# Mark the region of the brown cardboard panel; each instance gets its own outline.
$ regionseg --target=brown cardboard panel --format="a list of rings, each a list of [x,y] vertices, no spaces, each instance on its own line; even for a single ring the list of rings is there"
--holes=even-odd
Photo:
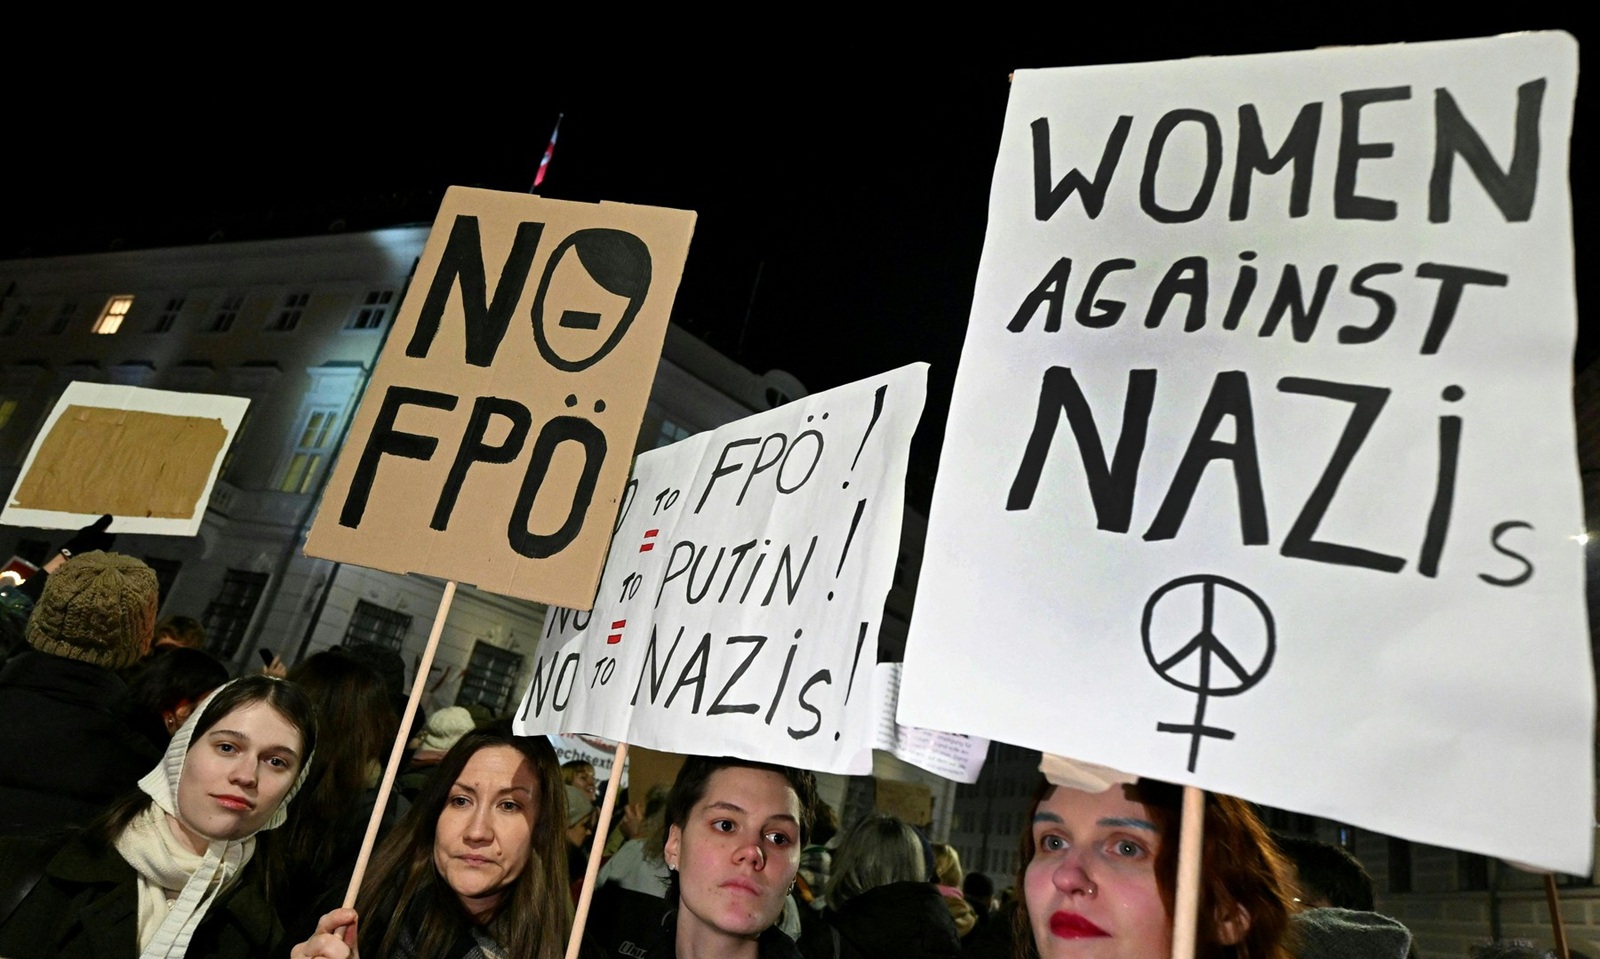
[[[630,746],[628,754],[629,797],[631,802],[642,803],[653,787],[660,785],[670,789],[687,757],[679,754]]]
[[[206,487],[213,466],[229,435],[220,419],[74,405],[65,410],[39,447],[30,470],[15,493],[12,506],[65,512],[181,519],[191,517]]]
[[[930,788],[925,783],[909,783],[877,778],[875,782],[875,810],[893,815],[912,825],[925,826],[931,823],[933,798]]]
[[[448,191],[419,265],[319,507],[307,544],[306,554],[397,572],[418,572],[457,580],[499,593],[582,609],[591,608],[694,224],[691,212],[606,203],[588,204],[454,187]]]

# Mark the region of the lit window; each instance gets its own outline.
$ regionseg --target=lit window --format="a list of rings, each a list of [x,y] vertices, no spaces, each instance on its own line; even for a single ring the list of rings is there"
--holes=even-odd
[[[77,312],[78,306],[77,301],[68,301],[60,307],[48,330],[49,334],[56,335],[64,332]]]
[[[174,297],[168,299],[164,308],[153,327],[152,332],[162,333],[170,331],[174,326],[185,304],[185,297]]]
[[[211,332],[224,332],[229,330],[237,318],[243,304],[244,298],[242,294],[225,296],[220,303],[216,312],[212,318],[209,328]]]
[[[307,419],[281,478],[276,487],[279,492],[302,494],[310,492],[332,444],[337,440],[335,432],[339,419],[339,411],[332,409],[312,410]]]
[[[393,291],[384,290],[367,292],[361,307],[352,316],[347,325],[347,329],[367,330],[380,328],[386,320],[393,298]]]
[[[309,293],[302,292],[289,295],[269,329],[275,331],[291,331],[295,329],[303,316],[309,300]]]
[[[116,333],[120,328],[135,299],[132,295],[119,295],[110,298],[100,316],[95,323],[93,329],[94,333],[107,335]]]

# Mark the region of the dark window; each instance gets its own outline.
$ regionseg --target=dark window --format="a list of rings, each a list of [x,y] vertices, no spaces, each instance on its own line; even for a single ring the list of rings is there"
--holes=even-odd
[[[692,435],[690,430],[667,419],[663,419],[654,446],[658,448],[678,442]]]
[[[162,333],[170,331],[175,324],[185,304],[185,297],[174,297],[168,299],[164,308],[152,328],[152,332]]]
[[[48,334],[57,335],[65,332],[78,311],[78,305],[76,301],[69,301],[62,305],[48,328]]]
[[[509,710],[523,658],[513,651],[501,649],[479,640],[474,646],[456,698],[456,705],[463,706],[480,704],[488,708],[496,716]]]
[[[207,633],[210,652],[226,660],[236,654],[269,578],[267,573],[230,569],[226,574],[220,591],[207,607],[202,618]]]
[[[309,301],[309,293],[301,292],[288,295],[277,316],[268,329],[274,331],[291,331],[295,329],[302,318]]]
[[[1388,838],[1388,893],[1407,893],[1412,891],[1412,869],[1411,842],[1402,839]]]
[[[1489,879],[1488,862],[1487,857],[1477,854],[1457,852],[1458,887],[1459,891],[1486,891],[1489,887]]]
[[[384,290],[367,292],[362,304],[352,316],[347,324],[347,329],[366,330],[380,328],[388,315],[393,299],[393,291]]]
[[[244,299],[243,295],[232,295],[222,298],[217,310],[213,315],[208,329],[213,332],[225,332],[230,330],[242,308]]]
[[[9,310],[3,326],[0,326],[0,335],[10,336],[19,333],[30,313],[30,306],[25,303],[17,302]]]
[[[182,565],[179,561],[156,557],[146,556],[143,561],[155,572],[158,582],[158,608],[164,603],[167,596],[178,575]]]
[[[401,649],[412,622],[412,617],[363,600],[358,600],[343,640],[344,644],[370,643],[397,651]]]

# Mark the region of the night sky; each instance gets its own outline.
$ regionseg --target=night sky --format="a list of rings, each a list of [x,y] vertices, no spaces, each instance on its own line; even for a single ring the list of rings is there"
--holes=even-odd
[[[54,82],[47,53],[23,50],[13,59],[4,122],[7,173],[0,187],[0,259],[364,229],[431,220],[446,185],[527,190],[558,112],[566,113],[543,196],[618,201],[694,209],[700,216],[673,319],[755,371],[786,368],[815,392],[920,358],[933,363],[929,407],[915,446],[911,499],[925,508],[983,239],[988,192],[1012,69],[1301,49],[1319,46],[1479,36],[1522,29],[1574,28],[1547,4],[1517,4],[1518,16],[1453,14],[1450,18],[1339,8],[1222,7],[1229,22],[1129,7],[1127,13],[1068,11],[1008,27],[996,15],[870,34],[811,9],[804,23],[788,24],[770,10],[758,21],[716,24],[721,36],[651,47],[613,40],[614,23],[588,33],[498,23],[408,24],[405,43],[370,35],[306,39],[304,25],[266,27],[226,53],[137,48],[88,89]],[[1584,170],[1591,97],[1579,96],[1572,169]],[[1579,264],[1585,262],[1589,201],[1581,181],[1574,184]],[[1600,350],[1587,332],[1577,347],[1580,367]]]

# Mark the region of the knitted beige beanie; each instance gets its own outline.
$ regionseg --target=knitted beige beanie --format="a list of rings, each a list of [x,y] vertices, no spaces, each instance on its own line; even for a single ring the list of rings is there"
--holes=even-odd
[[[121,554],[93,551],[76,555],[51,574],[29,620],[25,636],[30,644],[45,653],[118,669],[136,662],[148,649],[156,617],[159,587],[154,571],[143,562]]]

